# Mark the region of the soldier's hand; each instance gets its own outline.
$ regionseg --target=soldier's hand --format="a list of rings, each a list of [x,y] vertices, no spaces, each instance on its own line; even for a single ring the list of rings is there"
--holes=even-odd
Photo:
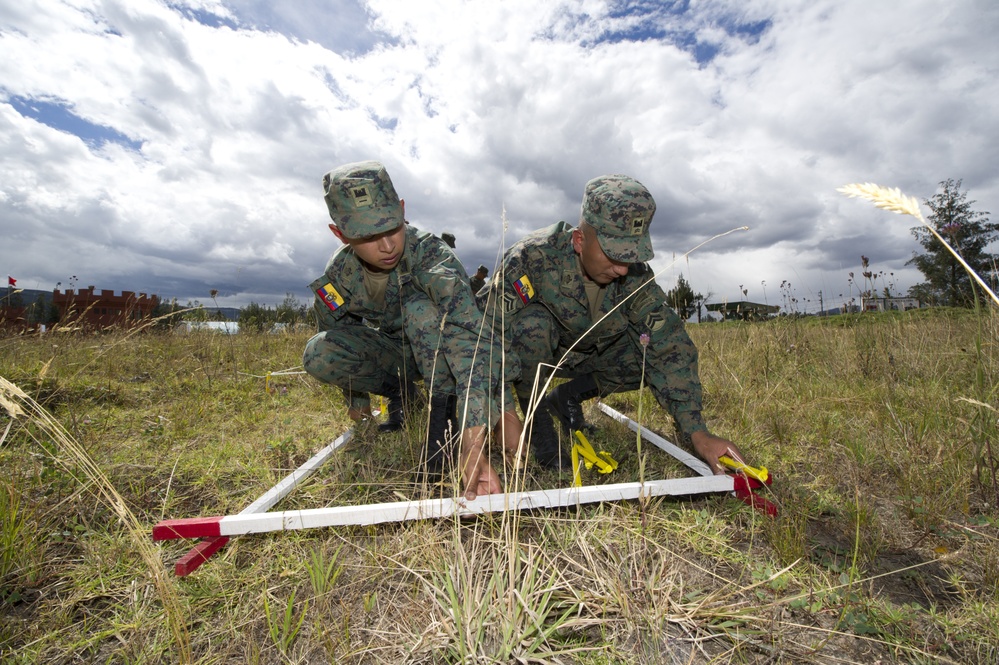
[[[503,413],[502,417],[495,427],[494,439],[503,441],[506,462],[514,469],[520,468],[520,464],[525,460],[525,452],[522,448],[523,423],[515,410],[510,410]]]
[[[728,456],[737,461],[746,463],[738,448],[733,442],[705,431],[699,431],[691,434],[691,440],[694,450],[699,457],[706,462],[716,475],[724,474],[725,470],[718,460],[721,456]]]
[[[485,426],[480,426],[467,429],[462,433],[462,440],[460,458],[464,496],[467,500],[473,500],[480,495],[501,493],[502,489],[499,477],[493,468],[484,452]]]
[[[348,407],[348,415],[350,419],[356,423],[359,423],[365,420],[370,420],[374,417],[371,411],[370,405],[359,409],[354,407]]]

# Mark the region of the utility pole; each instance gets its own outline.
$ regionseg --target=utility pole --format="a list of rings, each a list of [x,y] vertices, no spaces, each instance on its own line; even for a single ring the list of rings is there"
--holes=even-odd
[[[820,316],[824,316],[825,315],[823,302],[822,290],[818,291],[818,295],[820,304]]]

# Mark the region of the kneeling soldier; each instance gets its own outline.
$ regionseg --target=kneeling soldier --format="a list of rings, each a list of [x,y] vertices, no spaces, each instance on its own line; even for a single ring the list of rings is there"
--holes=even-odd
[[[332,255],[322,276],[312,283],[319,331],[306,345],[303,361],[307,372],[318,379],[341,388],[347,400],[349,416],[356,422],[371,417],[370,392],[388,397],[389,415],[381,430],[401,429],[404,409],[415,393],[413,381],[424,380],[432,398],[426,456],[430,469],[441,471],[447,456],[448,442],[459,437],[448,429],[461,430],[459,458],[465,496],[501,492],[499,478],[483,452],[486,428],[495,424],[488,422],[492,389],[500,384],[498,352],[482,346],[479,336],[481,318],[460,260],[443,240],[409,225],[404,218],[404,202],[399,198],[383,165],[370,161],[344,165],[324,175],[325,200],[333,222],[328,227],[343,244]],[[454,412],[459,399],[464,408]]]

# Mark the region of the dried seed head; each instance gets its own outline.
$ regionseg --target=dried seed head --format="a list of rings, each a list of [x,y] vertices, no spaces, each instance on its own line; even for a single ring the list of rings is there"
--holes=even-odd
[[[861,198],[871,201],[877,207],[901,214],[907,214],[922,219],[918,202],[915,198],[904,195],[898,188],[888,188],[872,183],[844,185],[836,190],[852,198]]]

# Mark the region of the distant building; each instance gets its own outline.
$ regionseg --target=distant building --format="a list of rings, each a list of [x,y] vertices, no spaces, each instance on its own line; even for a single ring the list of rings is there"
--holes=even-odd
[[[725,320],[737,319],[748,320],[756,320],[765,319],[775,314],[779,311],[780,307],[746,301],[738,301],[734,302],[729,302],[709,304],[704,307],[710,312],[720,312]]]
[[[69,289],[62,293],[57,289],[53,291],[52,302],[59,312],[60,322],[64,324],[78,324],[90,329],[121,328],[128,328],[136,326],[150,319],[160,300],[158,296],[141,293],[137,295],[130,291],[122,291],[120,295],[115,295],[113,290],[101,290],[95,293],[95,287],[90,286],[85,289]]]
[[[199,331],[203,331],[216,332],[224,334],[237,334],[239,331],[239,323],[235,321],[183,321],[174,326],[174,331],[180,333],[189,333]]]
[[[916,298],[904,297],[894,297],[890,298],[880,297],[866,297],[862,299],[862,308],[864,312],[885,311],[906,311],[912,309],[917,309],[922,306],[920,301]]]

